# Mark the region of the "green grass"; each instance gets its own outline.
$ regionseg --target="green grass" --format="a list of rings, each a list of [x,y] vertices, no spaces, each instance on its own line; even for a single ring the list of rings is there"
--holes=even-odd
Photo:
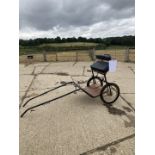
[[[43,51],[44,50],[52,52],[56,51],[58,52],[65,51],[80,50],[86,50],[91,49],[96,47],[98,45],[95,43],[91,43],[87,42],[89,43],[79,42],[74,42],[70,43],[71,42],[67,43],[56,43],[44,44],[37,46],[20,46],[19,49],[19,55],[30,54],[35,53],[33,54],[38,53],[39,53]]]
[[[130,48],[128,46],[124,46],[116,45],[110,45],[112,46],[108,46],[106,49],[114,50],[115,49],[125,49]]]
[[[67,52],[71,51],[80,50],[82,51],[91,49],[95,48],[97,50],[101,50],[105,49],[110,50],[126,49],[129,47],[125,46],[109,46],[105,48],[104,47],[100,47],[97,45],[100,45],[96,43],[84,42],[70,42],[66,43],[56,43],[44,44],[37,46],[20,46],[19,49],[19,55],[31,54],[35,54],[42,53],[44,49],[45,50],[51,52],[60,52],[64,51]],[[103,45],[101,44],[100,44],[101,46]]]
[[[74,47],[85,46],[83,47],[92,46],[96,46],[97,44],[98,43],[93,43],[85,42],[87,43],[81,42],[70,42],[68,43],[57,43],[43,44],[38,46],[40,47],[44,47],[48,46],[53,47]]]

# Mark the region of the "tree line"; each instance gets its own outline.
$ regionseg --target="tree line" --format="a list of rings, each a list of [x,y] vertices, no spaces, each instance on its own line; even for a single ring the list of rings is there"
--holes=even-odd
[[[100,46],[103,45],[108,46],[112,45],[133,46],[131,47],[135,46],[135,36],[128,36],[116,37],[100,38],[88,38],[82,37],[74,38],[76,37],[66,38],[62,38],[58,36],[59,37],[53,38],[43,38],[31,39],[27,40],[21,39],[19,41],[19,45],[22,46],[37,46],[43,44],[56,43],[60,43],[77,42],[85,42],[96,43],[100,45]]]

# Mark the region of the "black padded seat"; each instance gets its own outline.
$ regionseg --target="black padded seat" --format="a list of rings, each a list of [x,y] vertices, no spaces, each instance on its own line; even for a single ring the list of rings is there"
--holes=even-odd
[[[109,70],[109,66],[108,62],[96,61],[98,62],[96,62],[90,66],[93,71],[104,73],[108,71]]]

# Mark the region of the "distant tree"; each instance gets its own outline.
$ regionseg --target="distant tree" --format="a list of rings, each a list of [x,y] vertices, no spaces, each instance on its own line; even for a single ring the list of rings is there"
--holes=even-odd
[[[61,38],[59,36],[55,38],[55,43],[61,43]]]
[[[67,39],[65,38],[63,38],[61,39],[62,43],[68,42],[67,41]]]
[[[78,41],[81,42],[86,42],[88,40],[86,38],[82,37],[78,37]]]
[[[94,43],[103,44],[107,46],[112,45],[116,45],[131,46],[135,46],[135,36],[129,36],[117,37],[101,38],[90,38],[88,39],[84,37],[80,37],[76,38],[75,37],[67,38],[62,38],[62,40],[59,36],[55,38],[43,38],[31,39],[27,40],[21,39],[19,41],[19,45],[22,46],[37,46],[42,44],[51,43],[60,43],[64,42],[62,43],[69,42],[90,42]]]

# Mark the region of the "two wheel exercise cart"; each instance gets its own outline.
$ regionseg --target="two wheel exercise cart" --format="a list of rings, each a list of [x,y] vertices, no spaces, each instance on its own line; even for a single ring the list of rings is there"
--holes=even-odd
[[[75,86],[75,90],[72,91],[63,95],[50,100],[44,102],[28,108],[21,114],[21,118],[22,117],[29,111],[40,106],[50,103],[55,100],[59,99],[75,92],[81,90],[91,97],[94,98],[100,96],[101,99],[104,105],[110,105],[115,102],[118,98],[120,94],[120,90],[118,85],[115,83],[109,83],[106,76],[107,72],[111,70],[112,67],[115,70],[117,62],[116,60],[112,60],[111,56],[109,54],[105,54],[103,55],[96,55],[96,57],[97,61],[93,63],[90,67],[92,72],[92,74],[91,78],[88,79],[87,84],[85,88],[81,87],[78,83],[74,82],[75,81],[65,83],[57,87],[51,89],[41,94],[27,100],[23,105],[24,108],[31,100],[46,94],[59,88],[62,87],[69,85],[73,85]],[[113,63],[114,62],[116,63]],[[113,65],[110,65],[111,64]]]

